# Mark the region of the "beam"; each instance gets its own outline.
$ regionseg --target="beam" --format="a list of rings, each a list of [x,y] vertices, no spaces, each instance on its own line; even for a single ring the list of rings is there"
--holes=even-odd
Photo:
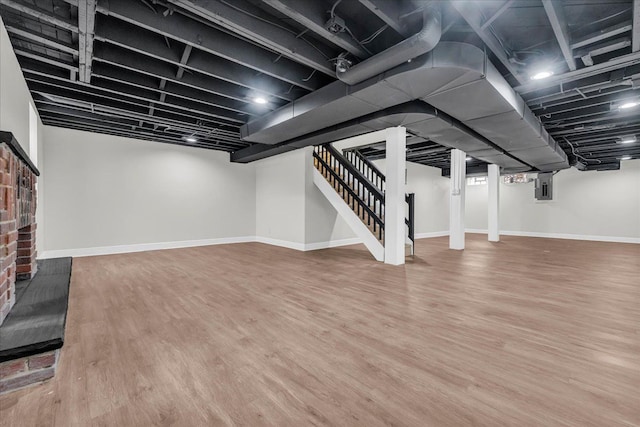
[[[96,0],[78,0],[78,13],[79,43],[79,80],[86,83],[90,83],[91,77],[91,72],[93,57],[93,50],[95,31]]]
[[[153,129],[137,126],[136,121],[119,118],[108,117],[89,112],[76,110],[70,108],[58,107],[42,103],[39,103],[39,111],[43,119],[52,120],[58,122],[64,122],[80,124],[89,126],[93,129],[116,130],[128,132],[128,136],[142,133],[156,137],[174,141],[184,143],[183,137],[186,132],[168,128],[158,131],[159,127]],[[217,139],[217,136],[207,137],[201,132],[202,136],[198,143],[189,144],[205,147],[210,147],[215,144],[225,147],[244,147],[248,145],[240,141],[233,142]]]
[[[187,64],[189,58],[192,50],[192,46],[190,45],[186,45],[181,58],[180,63],[180,64],[184,65]],[[184,67],[180,66],[176,74],[176,79],[180,80],[183,76],[184,72]]]
[[[70,21],[57,16],[55,16],[43,10],[39,10],[32,5],[29,5],[20,1],[8,0],[0,0],[0,4],[23,13],[32,17],[64,29],[77,33],[78,31],[78,27]]]
[[[135,112],[97,103],[91,103],[91,111],[80,106],[63,104],[64,108],[90,113],[111,118],[115,117],[135,119],[139,120],[142,119],[146,122],[157,125],[160,127],[168,127],[187,134],[191,134],[195,131],[207,133],[216,133],[220,129],[203,126],[200,121],[188,122],[182,122],[163,117],[153,117],[141,112]],[[39,91],[32,91],[34,101],[39,105],[49,105],[58,107],[62,105],[56,101],[50,100]]]
[[[507,0],[496,12],[496,13],[484,22],[481,27],[482,30],[486,30],[491,24],[505,12],[509,9],[514,2],[514,0]]]
[[[128,54],[137,62],[142,62],[132,52],[164,61],[178,67],[182,66],[188,69],[250,89],[264,95],[268,98],[274,97],[290,101],[296,97],[287,94],[291,89],[291,84],[267,75],[258,75],[251,69],[215,56],[210,55],[198,49],[192,50],[189,61],[189,65],[180,64],[180,58],[176,52],[164,43],[162,37],[132,25],[124,23],[113,18],[101,19],[96,32],[96,39],[105,43],[96,47],[94,60],[105,56],[111,45],[123,48],[131,52],[124,52],[120,54]],[[175,78],[175,70],[170,77]]]
[[[120,0],[109,0],[109,3],[101,2],[98,12],[118,19],[148,30],[235,63],[307,90],[312,91],[324,86],[327,81],[319,76],[313,76],[305,81],[305,78],[311,74],[311,70],[307,67],[285,58],[278,59],[278,55],[263,49],[256,45],[178,13],[170,14],[166,17],[161,14],[152,14],[140,1]]]
[[[580,49],[574,51],[573,55],[577,58],[581,58],[585,66],[594,66],[593,58],[607,53],[622,49],[631,45],[631,41],[628,37],[623,37]]]
[[[502,45],[495,35],[482,29],[482,25],[483,17],[479,2],[474,2],[463,0],[452,0],[451,4],[456,9],[487,47],[498,59],[502,64],[522,86],[528,79],[521,75],[516,65],[509,60],[509,58]]]
[[[207,105],[216,106],[249,115],[259,115],[258,107],[251,103],[245,102],[196,89],[191,86],[178,84],[174,84],[169,88],[159,89],[156,81],[150,81],[151,79],[145,76],[136,74],[112,67],[98,66],[94,71],[94,76],[99,79],[97,83],[100,84],[100,80],[105,80],[143,89],[150,90],[160,93],[164,93],[169,96],[181,98],[191,102],[209,104]],[[173,80],[161,79],[161,81],[170,82],[174,82]]]
[[[28,58],[61,68],[73,71],[78,71],[78,67],[74,65],[63,62],[53,59],[39,55],[34,53],[18,49],[14,49],[14,52],[16,55]]]
[[[399,34],[406,38],[411,36],[411,32],[399,17],[409,12],[409,10],[401,9],[401,2],[391,2],[387,0],[359,0],[359,2],[373,13],[386,24]]]
[[[262,0],[267,4],[330,42],[344,50],[361,59],[371,56],[369,52],[352,37],[346,31],[335,33],[328,31],[325,27],[328,17],[323,3],[316,0]]]
[[[130,129],[124,129],[113,127],[96,125],[92,123],[86,123],[80,120],[60,118],[53,116],[46,116],[42,118],[44,125],[73,129],[82,131],[100,133],[127,138],[131,138],[191,147],[219,150],[222,151],[233,151],[236,147],[217,143],[219,142],[189,143],[180,138],[170,137],[164,137],[160,134],[152,133],[151,129],[144,129],[140,131]]]
[[[597,32],[573,41],[573,42],[570,46],[572,50],[591,45],[597,43],[601,41],[627,32],[632,30],[633,26],[633,22],[630,20],[604,29]]]
[[[30,82],[29,87],[32,91],[39,91],[53,95],[67,96],[85,102],[94,102],[96,97],[115,102],[110,105],[126,104],[131,109],[138,107],[148,108],[149,102],[155,102],[166,108],[156,107],[156,108],[174,115],[187,117],[197,120],[208,120],[214,122],[219,119],[224,121],[216,123],[232,126],[237,126],[245,121],[229,115],[234,113],[216,106],[211,107],[201,104],[197,104],[175,100],[171,103],[159,101],[140,91],[136,94],[130,92],[123,92],[105,87],[99,87],[94,84],[90,86],[79,82],[73,82],[51,79],[43,76],[33,75],[27,75],[26,80]],[[181,111],[174,111],[169,108],[175,109]]]
[[[633,52],[633,53],[618,57],[610,60],[606,62],[589,67],[569,72],[563,74],[555,75],[543,80],[532,82],[515,87],[514,89],[521,94],[531,92],[585,78],[635,65],[640,63],[640,52]]]
[[[571,71],[576,70],[576,65],[570,44],[570,38],[568,28],[565,17],[562,2],[551,0],[542,0],[544,8],[563,55]]]
[[[175,72],[171,65],[150,59],[146,60],[142,63],[132,58],[126,58],[116,53],[96,57],[97,64],[94,68],[94,75],[113,80],[121,80],[126,83],[145,84],[140,82],[143,77],[147,76],[157,79],[166,79],[180,84],[189,88],[196,89],[216,95],[243,102],[249,102],[246,98],[246,89],[227,82],[210,78],[196,73],[190,74],[185,74],[181,80],[175,80]],[[125,70],[131,72],[125,74]]]
[[[64,52],[74,55],[78,55],[78,50],[71,46],[54,39],[45,36],[41,34],[37,34],[21,29],[14,27],[10,25],[6,25],[6,29],[9,33],[24,39],[40,44],[44,46]]]
[[[632,52],[640,52],[640,0],[633,0],[633,19],[632,42]]]
[[[282,55],[335,78],[335,71],[329,60],[331,56],[321,52],[297,36],[293,30],[289,30],[277,24],[269,22],[274,19],[257,7],[244,0],[234,0],[233,2],[209,0],[204,1],[186,0],[168,0],[172,3],[190,12],[202,17],[235,33]]]

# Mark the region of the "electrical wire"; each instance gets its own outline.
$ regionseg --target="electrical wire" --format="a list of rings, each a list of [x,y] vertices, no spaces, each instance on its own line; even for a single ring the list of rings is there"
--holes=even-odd
[[[345,29],[347,32],[356,43],[358,43],[359,46],[370,55],[372,55],[371,51],[368,50],[355,36],[349,28],[345,25]]]
[[[314,69],[308,77],[302,79],[302,81],[306,82],[310,80],[316,72],[317,70]]]
[[[572,153],[575,157],[579,158],[586,162],[595,161],[599,164],[603,162],[598,159],[587,159],[579,154],[577,154],[574,147],[570,141],[565,137],[563,137],[564,141],[570,146]]]
[[[389,26],[385,24],[385,25],[368,37],[360,41],[360,44],[364,45],[369,43],[371,42],[377,37],[385,30],[389,27]]]
[[[284,26],[254,14],[243,9],[225,0],[220,0],[220,2],[244,14],[281,29],[298,36],[296,32]],[[303,37],[298,37],[303,41],[316,50],[324,57],[329,61],[329,56],[312,43]],[[339,2],[342,0],[338,0],[338,4]]]
[[[330,11],[330,15],[332,19],[335,15],[335,10],[338,4],[341,3],[342,0],[337,0],[332,7]]]

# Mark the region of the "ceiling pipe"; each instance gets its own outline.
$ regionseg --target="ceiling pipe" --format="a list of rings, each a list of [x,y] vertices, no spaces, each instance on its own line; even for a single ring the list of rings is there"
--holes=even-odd
[[[437,2],[433,2],[424,8],[423,13],[423,27],[419,32],[407,39],[366,60],[363,61],[345,71],[336,70],[337,77],[346,84],[353,85],[380,74],[390,69],[432,50],[439,43],[441,36],[441,13]]]

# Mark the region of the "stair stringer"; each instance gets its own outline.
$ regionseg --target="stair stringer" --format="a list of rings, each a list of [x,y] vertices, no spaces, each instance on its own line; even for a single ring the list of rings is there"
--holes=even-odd
[[[360,239],[377,261],[384,261],[384,247],[376,238],[369,229],[353,211],[319,171],[313,167],[313,182],[354,232]]]

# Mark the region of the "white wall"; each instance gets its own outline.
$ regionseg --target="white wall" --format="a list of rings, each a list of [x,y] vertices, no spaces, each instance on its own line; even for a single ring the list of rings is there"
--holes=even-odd
[[[228,154],[223,152],[164,144],[45,126],[44,156],[47,162],[44,171],[45,190],[45,250],[51,254],[63,250],[114,246],[215,239],[242,238],[252,239],[255,234],[255,188],[256,178],[254,165],[230,163]]]
[[[30,117],[30,106],[36,108],[11,45],[9,37],[2,19],[0,17],[0,130],[11,132],[38,169],[42,171],[44,163],[42,153],[43,145],[43,125],[37,113],[34,117]],[[45,186],[42,175],[38,180],[38,194],[36,220],[38,225],[36,239],[37,250],[41,252],[43,247],[45,225],[43,216],[44,210],[43,190]],[[33,153],[32,147],[38,146],[37,152]],[[32,136],[36,136],[37,141],[31,141]]]
[[[297,150],[255,162],[256,174],[256,215],[255,219],[257,236],[265,240],[283,244],[288,241],[295,247],[303,248],[305,243],[305,154],[303,150]]]
[[[313,172],[315,168],[313,165],[313,147],[308,147],[303,150],[305,154],[305,198],[306,202],[305,207],[305,242],[307,246],[312,248],[319,247],[328,247],[343,244],[352,243],[359,240],[349,226],[337,212],[313,182]]]
[[[430,167],[407,161],[407,178],[406,193],[415,193],[415,206],[414,210],[415,220],[415,234],[417,238],[436,236],[447,234],[449,229],[449,178],[442,177],[440,168]],[[373,161],[384,175],[386,168],[385,159]]]
[[[0,130],[12,132],[27,154],[29,154],[29,104],[31,102],[31,96],[29,92],[16,57],[13,51],[10,41],[4,25],[0,17]]]
[[[256,234],[259,241],[300,249],[312,249],[332,246],[345,243],[352,243],[356,236],[315,186],[313,180],[312,148],[309,147],[262,160],[256,162]]]
[[[534,197],[534,184],[500,184],[500,230],[510,234],[541,235],[553,237],[580,238],[598,240],[631,241],[640,242],[640,160],[623,161],[619,171],[581,172],[573,168],[561,171],[553,177],[553,201],[537,201]],[[469,229],[487,230],[487,186],[467,186],[466,222]]]

